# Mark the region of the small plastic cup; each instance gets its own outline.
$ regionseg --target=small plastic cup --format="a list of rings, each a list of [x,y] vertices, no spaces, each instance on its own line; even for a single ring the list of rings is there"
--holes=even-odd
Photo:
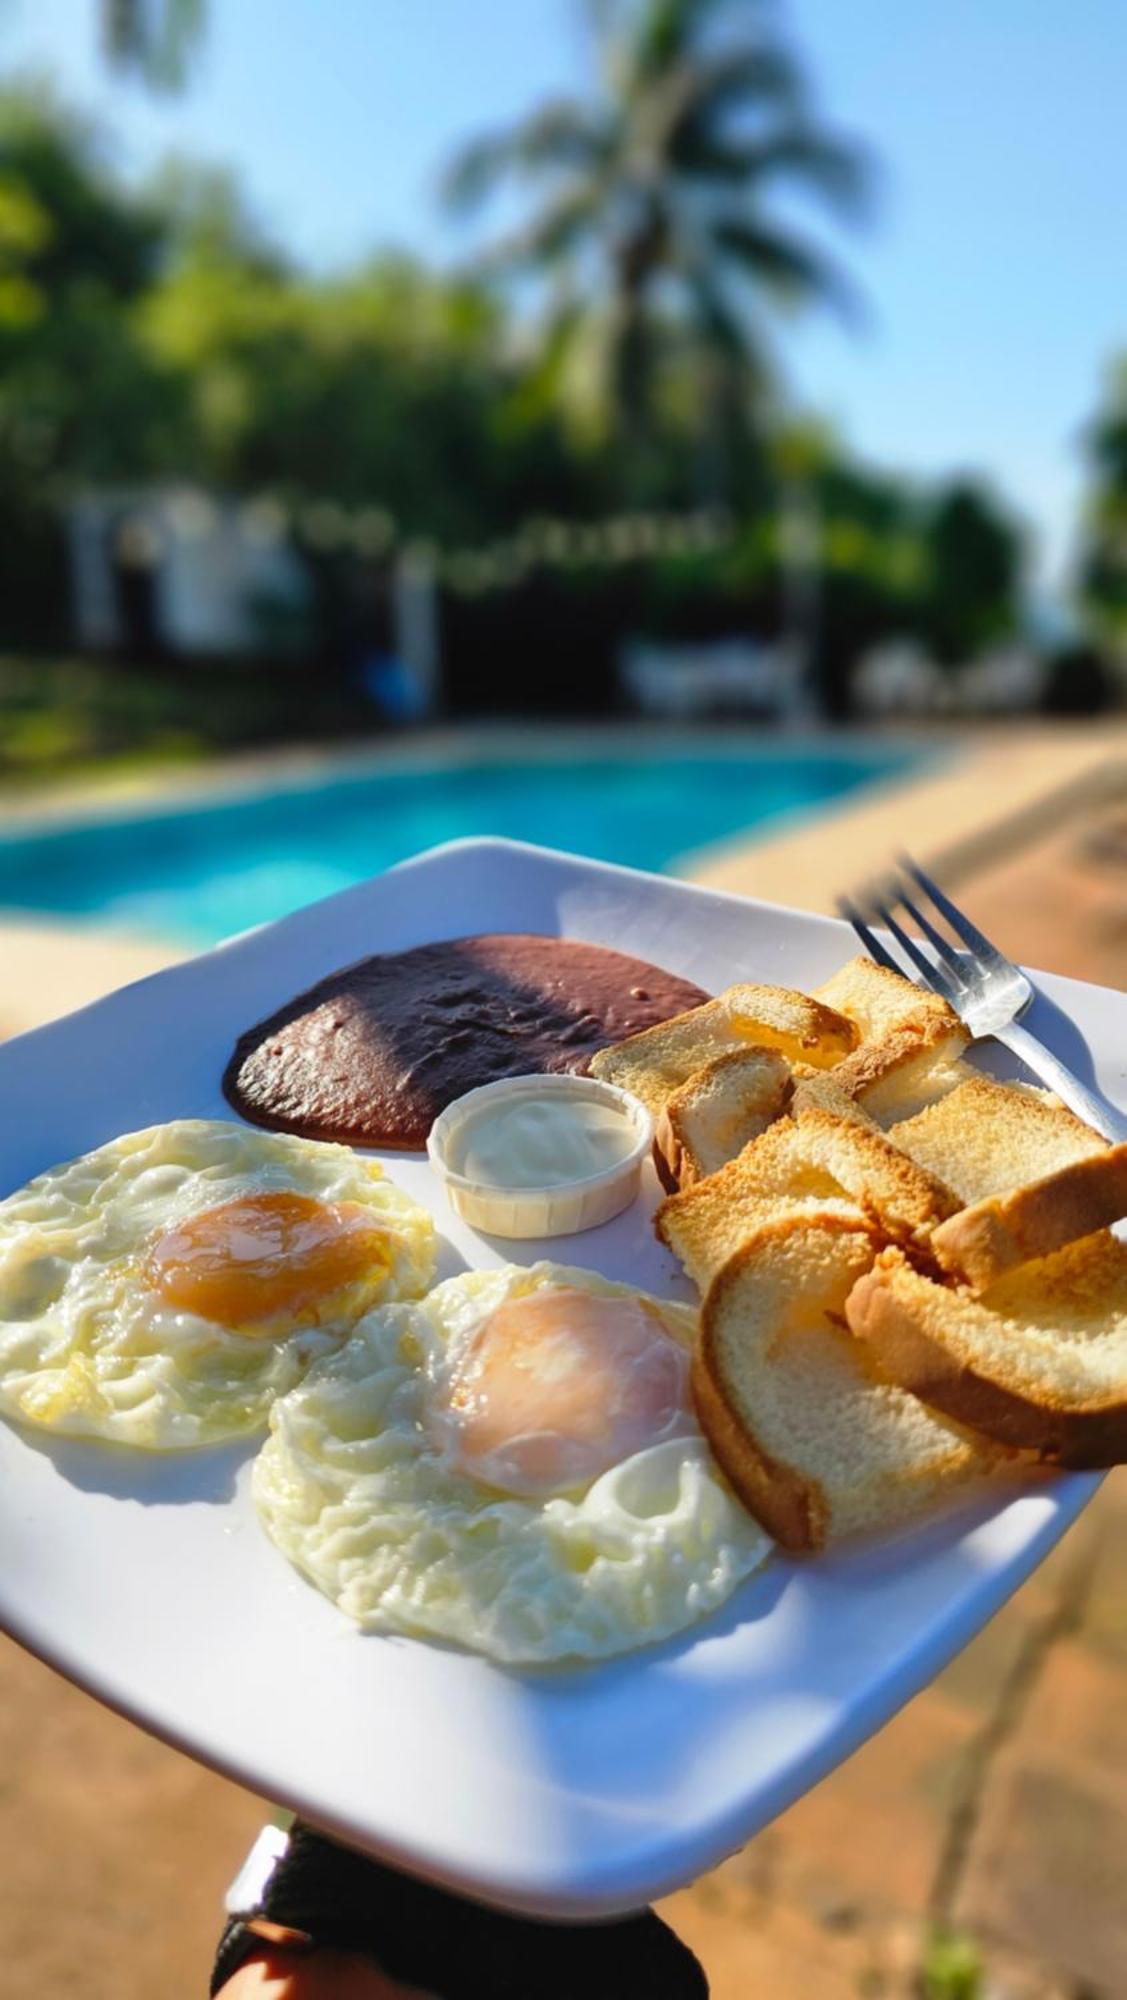
[[[448,1199],[454,1211],[481,1232],[507,1238],[544,1238],[574,1234],[598,1226],[627,1208],[637,1195],[642,1164],[653,1143],[653,1120],[647,1108],[631,1094],[598,1079],[565,1073],[530,1075],[503,1079],[470,1091],[453,1102],[437,1118],[428,1137],[427,1150],[432,1167],[445,1186]],[[622,1117],[630,1143],[623,1156],[594,1175],[544,1186],[505,1187],[469,1178],[450,1165],[458,1134],[469,1118],[477,1119],[492,1104],[498,1107],[523,1097],[558,1098],[561,1107],[593,1101],[612,1108]]]

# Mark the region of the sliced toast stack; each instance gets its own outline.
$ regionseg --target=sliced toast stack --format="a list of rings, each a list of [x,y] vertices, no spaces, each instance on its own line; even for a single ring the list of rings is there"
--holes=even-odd
[[[659,1168],[670,1193],[657,1212],[656,1229],[699,1288],[704,1303],[692,1377],[699,1415],[718,1458],[746,1504],[785,1547],[810,1550],[856,1530],[895,1526],[964,1484],[1042,1462],[1100,1466],[1127,1458],[1127,1251],[1108,1227],[1127,1214],[1127,1146],[1111,1146],[1045,1093],[988,1078],[962,1059],[967,1037],[947,1004],[865,959],[856,959],[812,996],[748,985],[602,1053],[592,1067],[644,1098],[658,1116]]]

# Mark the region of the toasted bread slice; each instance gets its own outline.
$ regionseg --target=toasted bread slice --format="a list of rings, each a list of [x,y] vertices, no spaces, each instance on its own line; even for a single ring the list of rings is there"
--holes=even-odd
[[[1107,1141],[1057,1101],[1032,1088],[975,1073],[925,1111],[889,1126],[889,1136],[918,1162],[944,1179],[967,1205],[1041,1179],[1059,1169],[1108,1151]]]
[[[656,1120],[655,1151],[662,1180],[669,1189],[684,1188],[720,1169],[786,1111],[793,1089],[792,1069],[780,1051],[755,1046],[730,1050],[696,1072],[670,1098]]]
[[[887,1142],[907,1155],[937,1190],[945,1190],[944,1204],[916,1217],[915,1238],[934,1264],[980,1292],[1020,1263],[1039,1257],[1127,1215],[1127,1147],[1112,1147],[1051,1097],[1021,1084],[1002,1084],[945,1055],[930,1052],[909,1095],[934,1086],[933,1100],[924,1110],[887,1125]],[[870,1113],[874,1093],[849,1098],[841,1087],[845,1066],[797,1084],[791,1114],[800,1121],[815,1111],[880,1130]],[[880,1186],[870,1189],[869,1204],[883,1216]],[[901,1085],[890,1077],[886,1087],[903,1101]],[[903,1220],[899,1210],[885,1221]]]
[[[956,1061],[967,1039],[942,1002],[938,1011],[908,982],[869,966],[878,977],[877,998],[883,1005],[870,1007],[867,1018],[880,1024],[892,1017],[894,1001],[904,1009],[922,997],[925,1003],[912,1020],[903,1018],[880,1040],[863,1044],[832,1065],[819,1067],[789,1051],[788,1068],[808,1102],[828,1091],[826,1101],[841,1113],[847,1098],[889,1118],[905,1118],[951,1088],[968,1072]],[[688,1186],[732,1160],[745,1145],[786,1109],[787,1092],[781,1068],[765,1069],[736,1050],[702,1065],[675,1091],[658,1118],[655,1152],[659,1175],[668,1191]],[[824,1041],[818,1052],[823,1060],[834,1044]],[[856,960],[853,968],[865,967],[868,961]],[[893,989],[890,995],[881,983],[886,979]]]
[[[929,1246],[942,1269],[967,1283],[975,1293],[984,1292],[1007,1272],[1105,1228],[1127,1215],[1127,1143],[1072,1163],[1034,1183],[999,1196],[986,1197],[943,1222],[933,1231]]]
[[[930,1246],[942,1267],[982,1292],[1008,1270],[1104,1227],[1127,1214],[1127,1144],[1114,1147],[1055,1100],[1038,1091],[974,1074],[928,1110],[889,1127],[889,1137],[955,1188],[964,1207],[935,1230]]]
[[[1102,1231],[1011,1272],[981,1297],[927,1279],[892,1248],[854,1286],[847,1304],[847,1319],[856,1335],[871,1345],[881,1367],[937,1410],[991,1438],[1075,1466],[1105,1466],[1127,1459],[1127,1246]]]
[[[950,1035],[961,1031],[958,1018],[945,1000],[862,954],[849,961],[815,991],[814,997],[855,1023],[859,1042],[880,1040],[905,1028],[914,1034],[918,1043],[929,1039],[929,1027],[936,1026]]]
[[[776,1050],[793,1062],[800,1060],[818,1069],[839,1061],[857,1042],[854,1024],[819,1002],[790,989],[760,985],[738,985],[713,1000],[595,1054],[590,1072],[635,1094],[654,1112],[659,1114],[675,1091],[700,1069],[725,1053],[752,1045]]]
[[[837,1111],[821,1100],[796,1098],[796,1117],[779,1121],[717,1173],[659,1205],[654,1226],[702,1291],[749,1234],[783,1207],[815,1203],[861,1222],[867,1217],[879,1225],[883,1239],[915,1240],[958,1207],[957,1198],[939,1181],[918,1166],[845,1099]]]
[[[657,1116],[673,1094],[697,1070],[741,1045],[721,998],[684,1013],[597,1052],[590,1062],[590,1074],[632,1092]]]
[[[885,1128],[911,1117],[947,1095],[974,1071],[960,1059],[970,1040],[965,1030],[933,1017],[916,1024],[905,1024],[862,1044],[831,1073],[836,1091],[857,1101],[877,1124]]]
[[[807,1100],[795,1106],[795,1123],[810,1161],[830,1175],[888,1235],[910,1239],[927,1235],[938,1223],[958,1211],[958,1196],[936,1175],[928,1171],[853,1105],[843,1116],[829,1106]]]
[[[817,1069],[837,1064],[856,1044],[858,1034],[851,1020],[816,998],[789,988],[758,984],[732,986],[720,997],[741,1041],[779,1050],[793,1063],[801,1061]]]
[[[883,1375],[870,1353],[839,1324],[845,1300],[872,1263],[876,1245],[864,1222],[815,1212],[770,1223],[751,1237],[718,1274],[706,1297],[692,1378],[698,1416],[715,1455],[744,1503],[783,1547],[797,1551],[816,1549],[846,1534],[897,1525],[938,1501],[953,1488],[1003,1465],[1004,1454],[929,1411],[917,1398]]]
[[[796,1210],[831,1209],[856,1222],[864,1220],[856,1204],[845,1196],[832,1175],[812,1162],[809,1148],[791,1119],[781,1119],[719,1171],[660,1204],[654,1218],[655,1231],[680,1260],[690,1278],[703,1294],[718,1271],[753,1233],[767,1223]]]
[[[873,1118],[882,1125],[906,1117],[951,1089],[959,1079],[958,1058],[971,1039],[947,1001],[865,956],[853,958],[817,990],[815,996],[856,1023],[859,1045],[835,1071],[835,1084],[845,1094],[863,1103]]]

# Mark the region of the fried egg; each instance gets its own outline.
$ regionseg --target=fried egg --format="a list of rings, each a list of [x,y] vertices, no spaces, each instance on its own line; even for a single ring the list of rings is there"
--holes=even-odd
[[[321,1362],[271,1412],[271,1434],[255,1465],[253,1485],[260,1519],[282,1552],[351,1618],[366,1628],[453,1641],[510,1664],[604,1657],[664,1638],[711,1612],[765,1558],[771,1544],[725,1485],[692,1414],[687,1372],[696,1314],[582,1270],[542,1263],[462,1274],[438,1286],[421,1304],[382,1307],[365,1317],[344,1349]]]
[[[55,1431],[162,1451],[194,1447],[261,1429],[274,1398],[292,1388],[313,1359],[336,1347],[364,1314],[381,1301],[420,1296],[434,1277],[434,1228],[429,1215],[386,1181],[380,1166],[343,1147],[257,1131],[226,1121],[181,1120],[126,1135],[68,1164],[48,1170],[0,1204],[0,1411]]]

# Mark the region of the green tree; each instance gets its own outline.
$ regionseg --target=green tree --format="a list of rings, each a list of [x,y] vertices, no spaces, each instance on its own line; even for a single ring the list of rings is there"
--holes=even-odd
[[[162,225],[145,203],[126,195],[111,174],[98,133],[41,90],[9,88],[0,92],[0,605],[7,639],[60,637],[66,599],[59,505],[71,483],[142,475],[152,462],[154,443],[167,425],[177,386],[162,380],[134,338],[130,308],[157,276],[162,250]]]
[[[526,403],[499,301],[478,284],[433,273],[411,257],[389,252],[329,281],[300,273],[265,232],[229,174],[176,161],[138,192],[117,183],[98,130],[40,91],[0,93],[0,484],[14,514],[58,502],[73,487],[183,478],[238,492],[278,489],[295,503],[325,501],[390,508],[406,530],[455,541],[479,541],[525,511],[582,511],[597,501],[597,479],[575,456],[551,410]]]
[[[1088,430],[1085,441],[1090,487],[1086,505],[1080,571],[1080,598],[1097,635],[1122,654],[1127,641],[1127,356],[1112,366],[1100,409]]]
[[[523,511],[582,505],[584,490],[559,426],[548,413],[522,413],[498,303],[475,285],[443,278],[402,254],[387,253],[339,279],[316,282],[194,233],[178,250],[136,314],[139,337],[155,372],[180,384],[186,412],[176,446],[180,472],[225,489],[278,492],[295,504],[324,501],[388,509],[406,531],[446,541],[479,541]]]
[[[716,494],[731,484],[728,442],[744,425],[771,372],[769,325],[774,314],[819,302],[845,303],[851,296],[844,277],[822,250],[781,219],[774,202],[778,190],[799,190],[844,216],[858,213],[870,178],[858,146],[821,128],[801,65],[769,21],[767,7],[740,0],[606,0],[589,6],[599,55],[599,87],[589,100],[553,99],[509,131],[476,139],[449,168],[445,191],[454,208],[471,209],[513,175],[541,196],[527,224],[483,257],[485,270],[546,281],[549,299],[546,363],[556,379],[640,443],[660,430],[669,377],[691,371],[702,484]]]
[[[969,481],[957,481],[939,494],[926,513],[925,526],[928,567],[921,610],[922,634],[937,660],[946,664],[964,664],[991,643],[1011,635],[1016,625],[1018,592],[1023,563],[1023,538],[1012,518],[986,490]]]
[[[283,277],[292,271],[292,262],[264,227],[247,200],[235,174],[230,168],[209,166],[174,154],[167,157],[141,194],[142,204],[159,218],[162,234],[162,269],[167,270],[190,264],[234,264],[266,277]]]
[[[128,311],[160,271],[163,229],[155,212],[119,187],[109,169],[98,134],[88,123],[40,92],[15,89],[0,93],[0,447],[9,465],[47,484],[63,475],[105,476],[143,470],[148,457],[142,441],[150,426],[159,425],[167,386],[155,379],[134,338]]]
[[[104,44],[111,63],[123,71],[138,74],[154,88],[175,89],[183,82],[189,63],[201,39],[207,12],[207,0],[99,0]]]

